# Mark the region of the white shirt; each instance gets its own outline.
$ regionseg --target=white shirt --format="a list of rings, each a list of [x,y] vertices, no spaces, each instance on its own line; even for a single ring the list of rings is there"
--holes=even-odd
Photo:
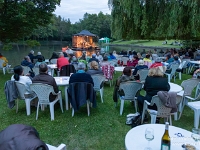
[[[17,81],[25,85],[26,89],[26,93],[24,94],[33,94],[33,93],[30,89],[30,84],[32,84],[32,80],[27,76],[20,76],[19,81]],[[15,81],[14,76],[15,75],[12,75],[11,80],[14,81]]]

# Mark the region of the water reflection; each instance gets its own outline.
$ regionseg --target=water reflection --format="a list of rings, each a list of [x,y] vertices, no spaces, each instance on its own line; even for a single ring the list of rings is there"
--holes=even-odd
[[[13,66],[20,64],[24,57],[24,56],[28,55],[31,49],[31,48],[26,47],[23,46],[19,47],[19,51],[15,46],[12,50],[8,51],[4,51],[0,49],[0,51],[8,60],[10,65],[11,64]],[[62,50],[62,45],[53,45],[49,46],[45,45],[47,46],[42,46],[32,49],[36,52],[33,54],[37,55],[38,54],[36,53],[40,51],[45,58],[45,59],[49,59],[51,56],[53,52],[61,52]],[[144,48],[129,46],[105,46],[101,47],[100,53],[103,54],[115,51],[118,52],[119,52],[122,50],[128,51],[129,50],[134,50],[137,52],[143,51],[141,50]],[[91,57],[92,54],[97,52],[100,50],[88,50],[90,51],[85,51],[87,57]],[[83,52],[84,51],[74,51],[74,53],[77,57],[81,57]],[[148,49],[146,49],[145,47],[146,51],[151,50],[154,48]],[[1,46],[0,48],[2,48]]]

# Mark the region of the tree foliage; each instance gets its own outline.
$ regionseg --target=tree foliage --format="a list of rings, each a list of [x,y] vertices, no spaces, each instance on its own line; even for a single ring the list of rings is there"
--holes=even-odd
[[[17,41],[22,38],[29,35],[33,32],[33,30],[38,28],[40,26],[45,26],[49,24],[51,20],[52,16],[52,12],[54,12],[56,8],[56,5],[60,5],[60,0],[1,0],[0,3],[0,41],[5,42],[12,42]]]
[[[112,33],[112,37],[118,39],[164,39],[168,38],[179,39],[196,39],[200,38],[200,0],[108,0],[108,3],[111,10],[112,22],[111,27]]]

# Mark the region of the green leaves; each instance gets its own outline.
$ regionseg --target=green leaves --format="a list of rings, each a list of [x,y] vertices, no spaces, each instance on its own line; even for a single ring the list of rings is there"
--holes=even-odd
[[[7,41],[5,40],[9,40],[12,42],[18,41],[19,40],[26,36],[29,36],[33,31],[35,29],[39,26],[44,26],[50,23],[52,15],[52,11],[53,13],[56,8],[57,7],[55,6],[60,4],[60,0],[47,0],[49,1],[44,0],[24,1],[19,0],[17,1],[3,0],[5,1],[0,1],[0,23],[0,41],[5,42]]]
[[[158,0],[122,0],[124,1],[116,0],[109,0],[109,4],[112,11],[112,36],[117,39],[122,39],[120,38],[127,39],[167,39],[165,38],[173,39],[190,39],[199,38],[200,33],[200,1],[196,0]]]

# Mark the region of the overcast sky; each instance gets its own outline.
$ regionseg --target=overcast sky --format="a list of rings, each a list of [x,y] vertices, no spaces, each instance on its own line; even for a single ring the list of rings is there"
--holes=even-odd
[[[78,20],[83,18],[83,16],[86,12],[90,14],[98,14],[101,10],[103,13],[104,14],[110,14],[111,11],[109,10],[108,5],[108,0],[61,0],[61,3],[59,7],[58,5],[55,12],[54,12],[57,16],[59,15],[63,18],[67,19],[69,18],[72,23],[73,23],[80,21]]]

